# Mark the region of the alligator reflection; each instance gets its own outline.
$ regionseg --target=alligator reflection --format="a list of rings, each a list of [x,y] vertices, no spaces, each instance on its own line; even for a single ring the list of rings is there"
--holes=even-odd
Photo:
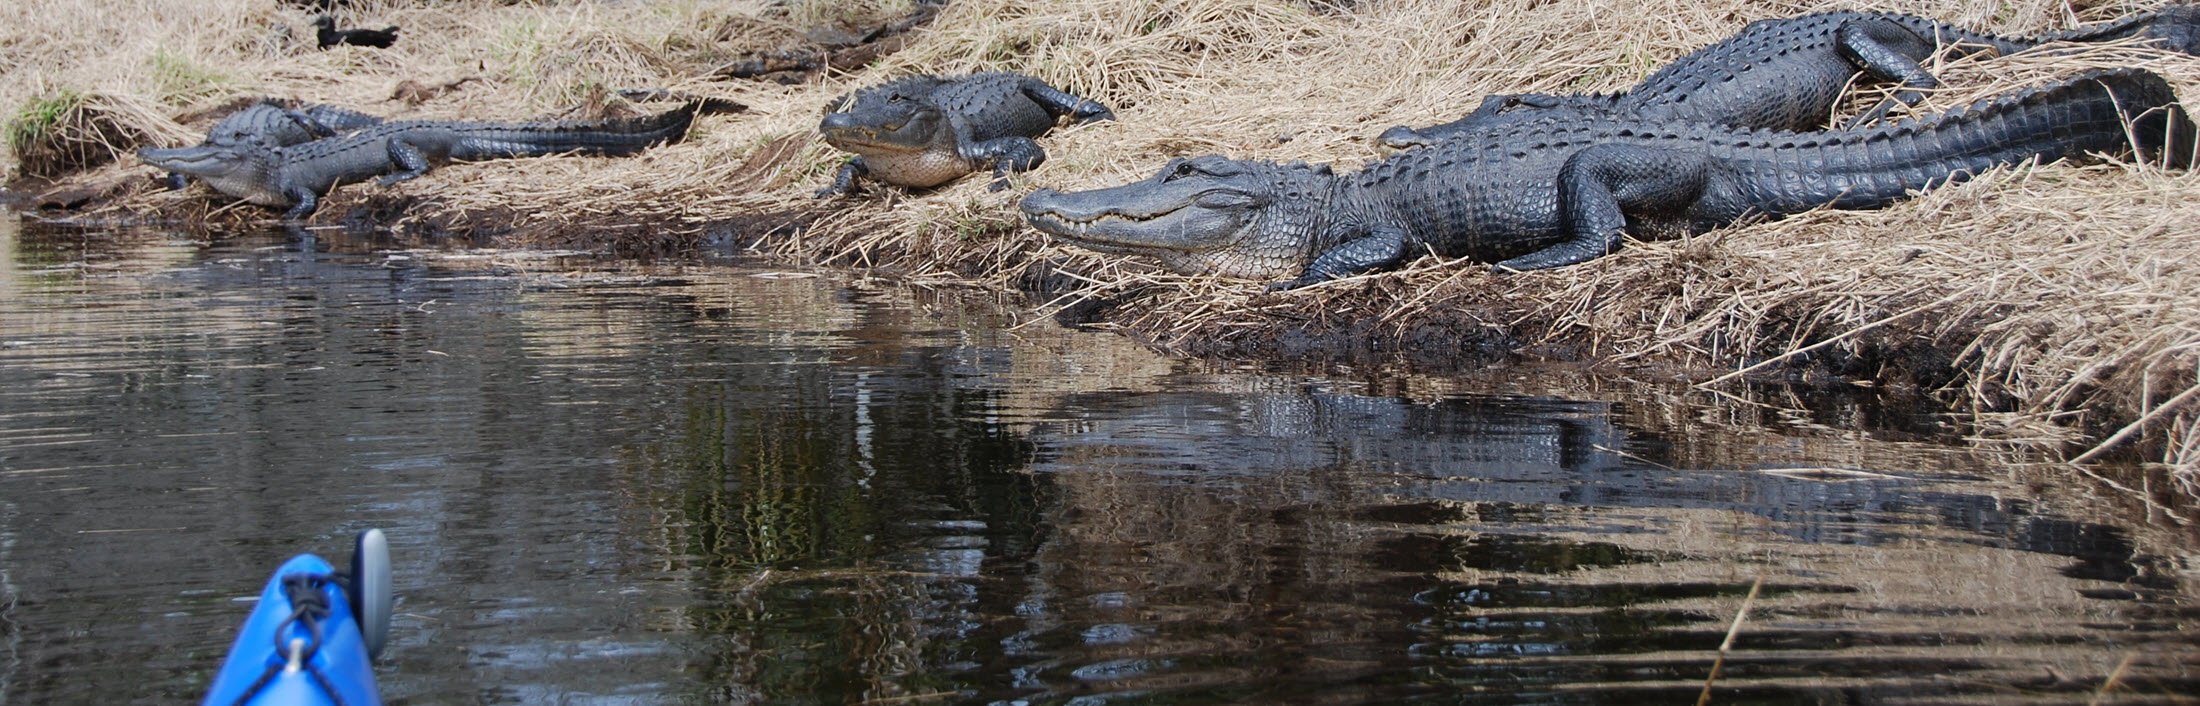
[[[1735,602],[1756,575],[1769,580],[1769,611],[1840,620],[1764,621],[1740,643],[1745,650],[1778,650],[1729,665],[1725,683],[1753,692],[1808,699],[1848,690],[1886,695],[1971,689],[1942,679],[1952,670],[1971,670],[1984,682],[2039,681],[2038,667],[1984,651],[1958,658],[1893,648],[2087,639],[2080,625],[2010,627],[1987,619],[2013,587],[2042,591],[2030,600],[2069,603],[2076,598],[2055,575],[1989,569],[1963,578],[1935,568],[1932,542],[2007,547],[2129,567],[2132,549],[2109,528],[2030,516],[2022,506],[1913,479],[1825,482],[1758,473],[1672,471],[1638,460],[1604,405],[1553,400],[1462,399],[1427,405],[1346,395],[1345,394],[1085,396],[1065,400],[1059,439],[1041,432],[1042,472],[1067,489],[1061,525],[1037,562],[1047,588],[1028,597],[1055,608],[1009,641],[1052,646],[1032,653],[1029,685],[1051,693],[1152,693],[1262,683],[1261,700],[1380,700],[1420,694],[1426,687],[1517,696],[1535,690],[1676,701],[1694,695]],[[1937,577],[1931,600],[1843,579],[1852,561]],[[1891,603],[1908,616],[1878,624],[1862,617]],[[1125,639],[1090,640],[1095,625]]]
[[[2090,681],[2050,677],[2116,657],[2108,651],[2052,647],[2116,640],[2190,645],[2174,632],[2132,634],[2147,613],[2081,595],[2085,581],[2151,574],[2164,591],[2175,585],[2113,528],[2035,515],[2028,505],[1965,489],[1977,480],[1930,470],[1847,481],[1741,471],[1674,471],[1652,462],[1659,449],[1614,424],[1608,405],[1548,399],[1460,398],[1432,404],[1296,390],[1062,394],[1045,413],[964,391],[901,392],[929,404],[877,407],[878,391],[953,377],[929,375],[843,382],[838,413],[791,412],[729,423],[730,398],[691,408],[680,516],[688,548],[711,568],[700,628],[721,638],[708,671],[720,697],[808,694],[827,702],[937,695],[1038,703],[1109,696],[1143,701],[1376,702],[1413,697],[1678,701],[1693,698],[1738,601],[1756,577],[1766,579],[1760,611],[1722,675],[1722,694],[1775,701],[1874,698],[1931,693],[1986,695],[2010,688],[2088,693]],[[2187,677],[2147,675],[2153,689],[2194,687]],[[886,451],[846,448],[852,437]],[[1017,434],[987,422],[1006,415]],[[899,552],[874,550],[883,534]]]

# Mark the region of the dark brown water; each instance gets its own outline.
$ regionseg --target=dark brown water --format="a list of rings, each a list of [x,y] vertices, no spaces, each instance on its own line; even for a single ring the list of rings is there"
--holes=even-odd
[[[2174,508],[2154,508],[2060,470],[1966,447],[1929,416],[1893,413],[1862,399],[1768,393],[1751,403],[1516,369],[1451,380],[1367,374],[1320,377],[1223,371],[1146,354],[1115,335],[1013,327],[1015,310],[925,289],[709,264],[639,270],[510,253],[417,253],[271,234],[198,242],[158,234],[23,230],[4,222],[0,238],[0,703],[168,703],[196,701],[270,569],[296,552],[345,559],[351,532],[384,527],[393,544],[401,603],[378,678],[390,703],[1692,703],[1745,593],[1761,578],[1764,589],[1723,668],[1713,703],[2088,702],[2122,665],[2107,703],[2177,702],[2200,689],[2193,541]]]

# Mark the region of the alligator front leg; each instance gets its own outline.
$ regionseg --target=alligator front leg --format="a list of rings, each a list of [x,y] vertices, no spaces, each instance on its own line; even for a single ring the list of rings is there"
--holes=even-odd
[[[1559,218],[1568,239],[1545,249],[1497,263],[1492,272],[1522,271],[1552,268],[1584,262],[1615,252],[1621,247],[1629,213],[1679,213],[1699,200],[1716,164],[1709,156],[1694,152],[1617,144],[1601,144],[1583,150],[1570,157],[1559,173]]]
[[[1351,238],[1318,254],[1299,277],[1289,281],[1268,285],[1267,292],[1301,288],[1322,282],[1395,266],[1405,259],[1407,237],[1404,231],[1395,227],[1384,225],[1365,229],[1365,235]],[[1322,238],[1322,242],[1330,242],[1334,236]]]
[[[994,180],[988,187],[990,191],[1001,191],[1009,186],[1007,175],[1013,172],[1025,172],[1037,168],[1046,160],[1046,153],[1032,138],[1011,136],[977,143],[965,151],[964,157],[974,163],[982,164],[989,162],[993,165]]]
[[[851,159],[838,170],[831,184],[815,192],[813,198],[822,199],[833,195],[850,193],[856,190],[856,179],[869,175],[869,170],[862,157],[858,156]]]
[[[433,167],[433,161],[425,149],[402,136],[393,136],[388,141],[386,150],[389,163],[395,172],[378,178],[377,185],[384,187],[423,176]]]
[[[286,211],[282,217],[284,221],[293,221],[302,220],[310,216],[317,210],[319,194],[308,188],[300,187],[288,187],[283,190],[285,195],[293,201],[293,205]]]
[[[1893,82],[1900,86],[1891,99],[1883,101],[1844,125],[1844,129],[1851,129],[1883,119],[1896,105],[1913,106],[1924,97],[1924,91],[1939,87],[1939,81],[1919,61],[1924,57],[1914,57],[1896,48],[1897,44],[1920,39],[1916,34],[1894,22],[1882,19],[1862,19],[1846,22],[1836,30],[1837,49],[1843,57],[1856,64],[1864,74],[1878,81]]]
[[[1109,108],[1101,103],[1059,90],[1041,81],[1027,80],[1022,87],[1022,92],[1048,112],[1057,117],[1068,115],[1075,123],[1114,120],[1115,116]]]
[[[316,139],[331,137],[335,134],[335,130],[317,119],[301,111],[287,108],[282,111],[284,116]]]

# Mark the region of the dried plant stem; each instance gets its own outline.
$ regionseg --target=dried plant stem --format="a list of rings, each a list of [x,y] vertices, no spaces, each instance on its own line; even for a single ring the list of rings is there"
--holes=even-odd
[[[2089,703],[2092,706],[2100,706],[2111,691],[2115,688],[2127,669],[2136,657],[2136,653],[2126,653],[2096,691]]]
[[[1703,706],[1709,703],[1712,689],[1720,670],[1761,590],[1763,580],[1761,576],[1756,579],[1736,615],[1720,646],[1696,705]]]
[[[1889,324],[1959,299],[1985,286],[1988,282],[1981,282],[1937,299],[1859,326],[1814,344],[1790,350],[1777,356],[1720,376],[1700,384],[1706,386],[1714,385],[1772,365],[1791,358],[1830,346],[1872,329]]]
[[[2200,396],[2200,383],[2188,388],[2174,397],[2155,407],[2139,419],[2125,426],[2086,452],[2070,460],[2070,464],[2082,464],[2095,458],[2142,429],[2146,425],[2197,396]]]

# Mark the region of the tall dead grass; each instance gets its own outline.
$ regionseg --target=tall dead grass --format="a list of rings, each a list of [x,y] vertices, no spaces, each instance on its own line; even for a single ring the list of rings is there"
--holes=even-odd
[[[1495,278],[1474,265],[1426,259],[1407,268],[1289,294],[1262,294],[1259,283],[1168,276],[1143,263],[1057,246],[1017,221],[1013,199],[1031,187],[1090,188],[1144,177],[1170,157],[1210,153],[1355,167],[1377,157],[1368,138],[1389,125],[1448,121],[1491,92],[1616,90],[1756,19],[1838,8],[1916,12],[2003,34],[2026,34],[2138,11],[2154,2],[2077,6],[2044,0],[1806,4],[1780,0],[1492,0],[1385,0],[1347,5],[1279,0],[953,0],[896,52],[865,69],[792,85],[712,77],[743,54],[811,40],[819,23],[859,23],[910,7],[905,0],[836,5],[823,0],[509,5],[488,1],[361,0],[338,18],[345,26],[403,25],[396,49],[312,48],[308,12],[268,0],[20,0],[0,6],[0,109],[14,115],[57,94],[114,96],[104,113],[133,128],[120,141],[186,142],[188,129],[171,119],[244,95],[285,95],[404,117],[515,118],[564,114],[617,88],[664,88],[729,97],[751,105],[749,114],[703,120],[689,141],[626,160],[563,158],[457,165],[387,190],[349,186],[324,205],[323,219],[366,205],[396,211],[399,229],[492,229],[518,241],[569,232],[573,224],[614,224],[635,241],[682,241],[713,228],[742,227],[758,251],[1013,287],[1035,272],[1081,291],[1040,310],[1063,308],[1080,296],[1106,300],[1092,318],[1168,350],[1261,356],[1317,347],[1325,335],[1382,353],[1445,355],[1500,341],[1528,352],[1687,373],[1703,381],[1770,360],[1758,373],[1815,369],[1860,379],[1920,385],[1980,414],[1988,434],[2060,446],[2075,458],[2098,446],[2145,450],[2145,459],[2200,473],[2196,364],[2194,177],[2140,166],[2018,166],[1878,212],[1820,212],[1679,241],[1632,243],[1621,255],[1554,272]],[[1119,121],[1061,129],[1043,139],[1049,162],[998,194],[974,178],[921,194],[883,188],[822,204],[808,198],[844,157],[813,139],[819,108],[834,95],[908,72],[956,73],[982,69],[1022,70],[1115,107]],[[2117,46],[2103,51],[1940,67],[1949,85],[1935,106],[2099,63],[2146,63],[2189,94],[2200,85],[2200,63]],[[195,191],[140,194],[112,207],[124,213],[198,213],[220,222],[268,216]],[[460,88],[415,104],[391,98],[400,82],[436,85],[471,79]],[[140,176],[127,158],[103,172],[109,179]]]

